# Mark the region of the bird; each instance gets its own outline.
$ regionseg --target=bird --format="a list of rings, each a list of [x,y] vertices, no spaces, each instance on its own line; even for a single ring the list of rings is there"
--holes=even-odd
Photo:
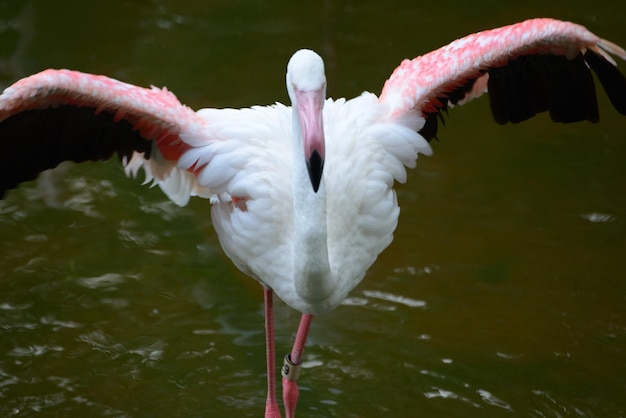
[[[599,121],[594,72],[616,111],[626,116],[626,80],[612,56],[626,60],[626,51],[577,24],[548,18],[538,18],[468,35],[434,51],[401,62],[385,83],[379,96],[368,91],[348,100],[327,98],[324,61],[316,52],[306,49],[297,50],[288,61],[285,82],[291,105],[277,104],[237,109],[190,109],[166,88],[143,88],[104,76],[69,70],[49,69],[14,82],[0,96],[0,196],[65,161],[101,161],[118,155],[128,176],[136,177],[143,169],[146,183],[157,184],[171,200],[182,207],[194,196],[210,200],[212,222],[223,250],[237,268],[263,285],[267,378],[266,418],[282,417],[277,398],[273,303],[274,294],[302,315],[292,350],[284,358],[281,369],[283,408],[287,417],[294,417],[299,396],[297,384],[307,337],[313,317],[336,309],[363,278],[380,253],[391,243],[400,212],[394,185],[407,181],[407,169],[415,167],[418,155],[432,155],[431,141],[438,137],[438,128],[447,112],[484,94],[489,96],[491,112],[497,124],[518,123],[546,111],[554,122]]]

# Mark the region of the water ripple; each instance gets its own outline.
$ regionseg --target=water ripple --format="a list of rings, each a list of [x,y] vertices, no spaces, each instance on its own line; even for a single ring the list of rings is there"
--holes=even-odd
[[[512,409],[510,405],[504,401],[493,395],[488,391],[482,389],[478,389],[477,392],[484,402],[490,405],[495,406],[512,411]]]
[[[157,235],[151,232],[146,232],[142,233],[128,229],[120,228],[118,231],[119,240],[123,241],[128,242],[137,246],[142,247],[150,247],[154,245],[160,241]]]
[[[491,392],[482,388],[472,389],[472,385],[463,381],[450,382],[450,378],[445,374],[440,373],[428,370],[421,370],[420,373],[442,381],[447,387],[451,384],[458,387],[461,392],[465,392],[465,395],[449,388],[444,388],[438,385],[432,386],[422,394],[428,399],[432,399],[437,398],[460,401],[468,404],[476,408],[483,408],[484,404],[513,412],[513,409],[510,404],[495,395]],[[474,400],[472,394],[478,395],[479,399]],[[446,364],[453,363],[449,358],[443,360],[450,360]]]
[[[24,357],[41,356],[50,352],[57,352],[64,351],[63,347],[56,345],[40,345],[34,344],[26,347],[16,347],[11,350],[7,355],[18,357]]]
[[[116,358],[125,353],[126,351],[125,347],[120,343],[112,341],[112,338],[104,333],[99,331],[95,331],[79,335],[78,340],[91,346],[93,350],[104,352],[111,356],[111,358]]]
[[[594,223],[602,223],[611,222],[615,221],[615,217],[611,215],[603,213],[596,212],[592,212],[592,213],[581,214],[580,217]]]
[[[76,281],[80,284],[85,287],[92,289],[110,288],[114,288],[118,284],[122,283],[128,276],[124,276],[120,274],[116,273],[106,273],[100,276],[80,278]]]
[[[458,400],[465,402],[477,408],[481,407],[480,405],[472,401],[468,398],[458,394],[452,391],[436,387],[432,387],[431,391],[424,392],[424,396],[429,399],[438,398]]]
[[[351,306],[368,306],[380,310],[393,311],[397,309],[397,305],[403,305],[412,308],[424,308],[428,304],[424,301],[411,298],[386,292],[375,290],[363,290],[362,292],[365,297],[352,296],[345,299],[342,303],[342,305]],[[392,302],[390,303],[380,303],[380,301],[387,302]]]

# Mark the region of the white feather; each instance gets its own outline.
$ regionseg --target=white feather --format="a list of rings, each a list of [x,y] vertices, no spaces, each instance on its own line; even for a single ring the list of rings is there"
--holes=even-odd
[[[143,165],[147,181],[154,181],[176,204],[185,205],[192,194],[211,199],[213,223],[224,250],[238,268],[272,288],[281,299],[297,310],[319,314],[334,309],[362,279],[379,254],[391,243],[399,214],[396,195],[393,189],[394,181],[406,181],[406,167],[414,167],[418,153],[431,155],[431,147],[417,132],[425,122],[416,112],[390,118],[388,106],[380,103],[374,94],[365,93],[353,99],[326,100],[323,111],[326,154],[323,174],[327,201],[326,211],[328,258],[333,289],[328,298],[314,302],[302,300],[294,286],[294,258],[302,255],[294,254],[293,166],[305,161],[293,161],[292,109],[281,104],[237,110],[233,109],[204,109],[197,112],[205,123],[202,128],[182,136],[191,147],[182,154],[175,165],[165,160],[156,148],[147,162],[141,155],[134,156],[125,168],[133,175]]]

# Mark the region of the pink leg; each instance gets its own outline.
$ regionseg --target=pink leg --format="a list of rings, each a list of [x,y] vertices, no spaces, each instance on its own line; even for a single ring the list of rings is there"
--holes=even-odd
[[[297,383],[297,379],[299,375],[303,352],[313,315],[307,314],[302,314],[295,341],[291,353],[285,359],[285,363],[282,370],[283,400],[286,414],[286,418],[294,418],[299,394]]]
[[[273,310],[273,290],[264,286],[265,329],[266,333],[266,353],[267,375],[267,395],[265,413],[264,418],[281,418],[280,410],[277,403],[276,394],[276,380],[275,357],[274,325]]]

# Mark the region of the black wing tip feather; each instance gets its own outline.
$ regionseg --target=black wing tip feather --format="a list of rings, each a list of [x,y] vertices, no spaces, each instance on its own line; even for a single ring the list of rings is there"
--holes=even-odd
[[[77,162],[106,160],[116,153],[121,157],[130,157],[134,151],[143,152],[148,158],[151,150],[151,142],[142,137],[127,120],[114,121],[114,114],[109,112],[101,112],[97,114],[95,108],[72,106],[68,105],[52,108],[29,110],[18,113],[0,122],[0,141],[2,141],[2,152],[0,156],[0,199],[4,198],[8,190],[18,187],[20,183],[36,179],[40,172],[55,167],[63,161],[72,161]]]
[[[524,121],[546,110],[554,122],[569,123],[585,120],[597,123],[599,114],[594,80],[582,54],[578,54],[574,59],[569,59],[564,56],[541,54],[522,56],[509,61],[507,65],[489,70],[488,90],[493,118],[500,124],[509,122],[516,123]]]
[[[472,89],[477,78],[475,78],[467,81],[467,82],[448,93],[443,97],[437,97],[436,99],[441,105],[436,112],[426,112],[425,119],[425,123],[423,127],[419,132],[421,136],[429,142],[433,139],[438,140],[437,134],[438,132],[438,120],[445,126],[444,112],[447,114],[449,102],[450,104],[455,105],[461,101]]]
[[[547,111],[554,122],[569,123],[583,121],[598,122],[599,112],[594,79],[591,70],[596,74],[610,101],[620,114],[626,115],[626,78],[619,68],[589,48],[584,54],[580,53],[573,60],[563,56],[544,54],[534,54],[518,57],[509,61],[506,65],[489,69],[488,90],[492,115],[498,124],[523,122],[539,113]],[[472,88],[475,78],[441,98],[436,98],[442,104],[436,112],[426,112],[425,117],[425,124],[420,133],[427,141],[437,138],[438,126],[438,119],[442,118],[442,112],[447,111],[448,103],[457,104]]]
[[[626,78],[615,65],[599,54],[589,48],[584,55],[585,60],[597,76],[600,83],[603,87],[609,99],[617,111],[621,114],[626,116]]]

